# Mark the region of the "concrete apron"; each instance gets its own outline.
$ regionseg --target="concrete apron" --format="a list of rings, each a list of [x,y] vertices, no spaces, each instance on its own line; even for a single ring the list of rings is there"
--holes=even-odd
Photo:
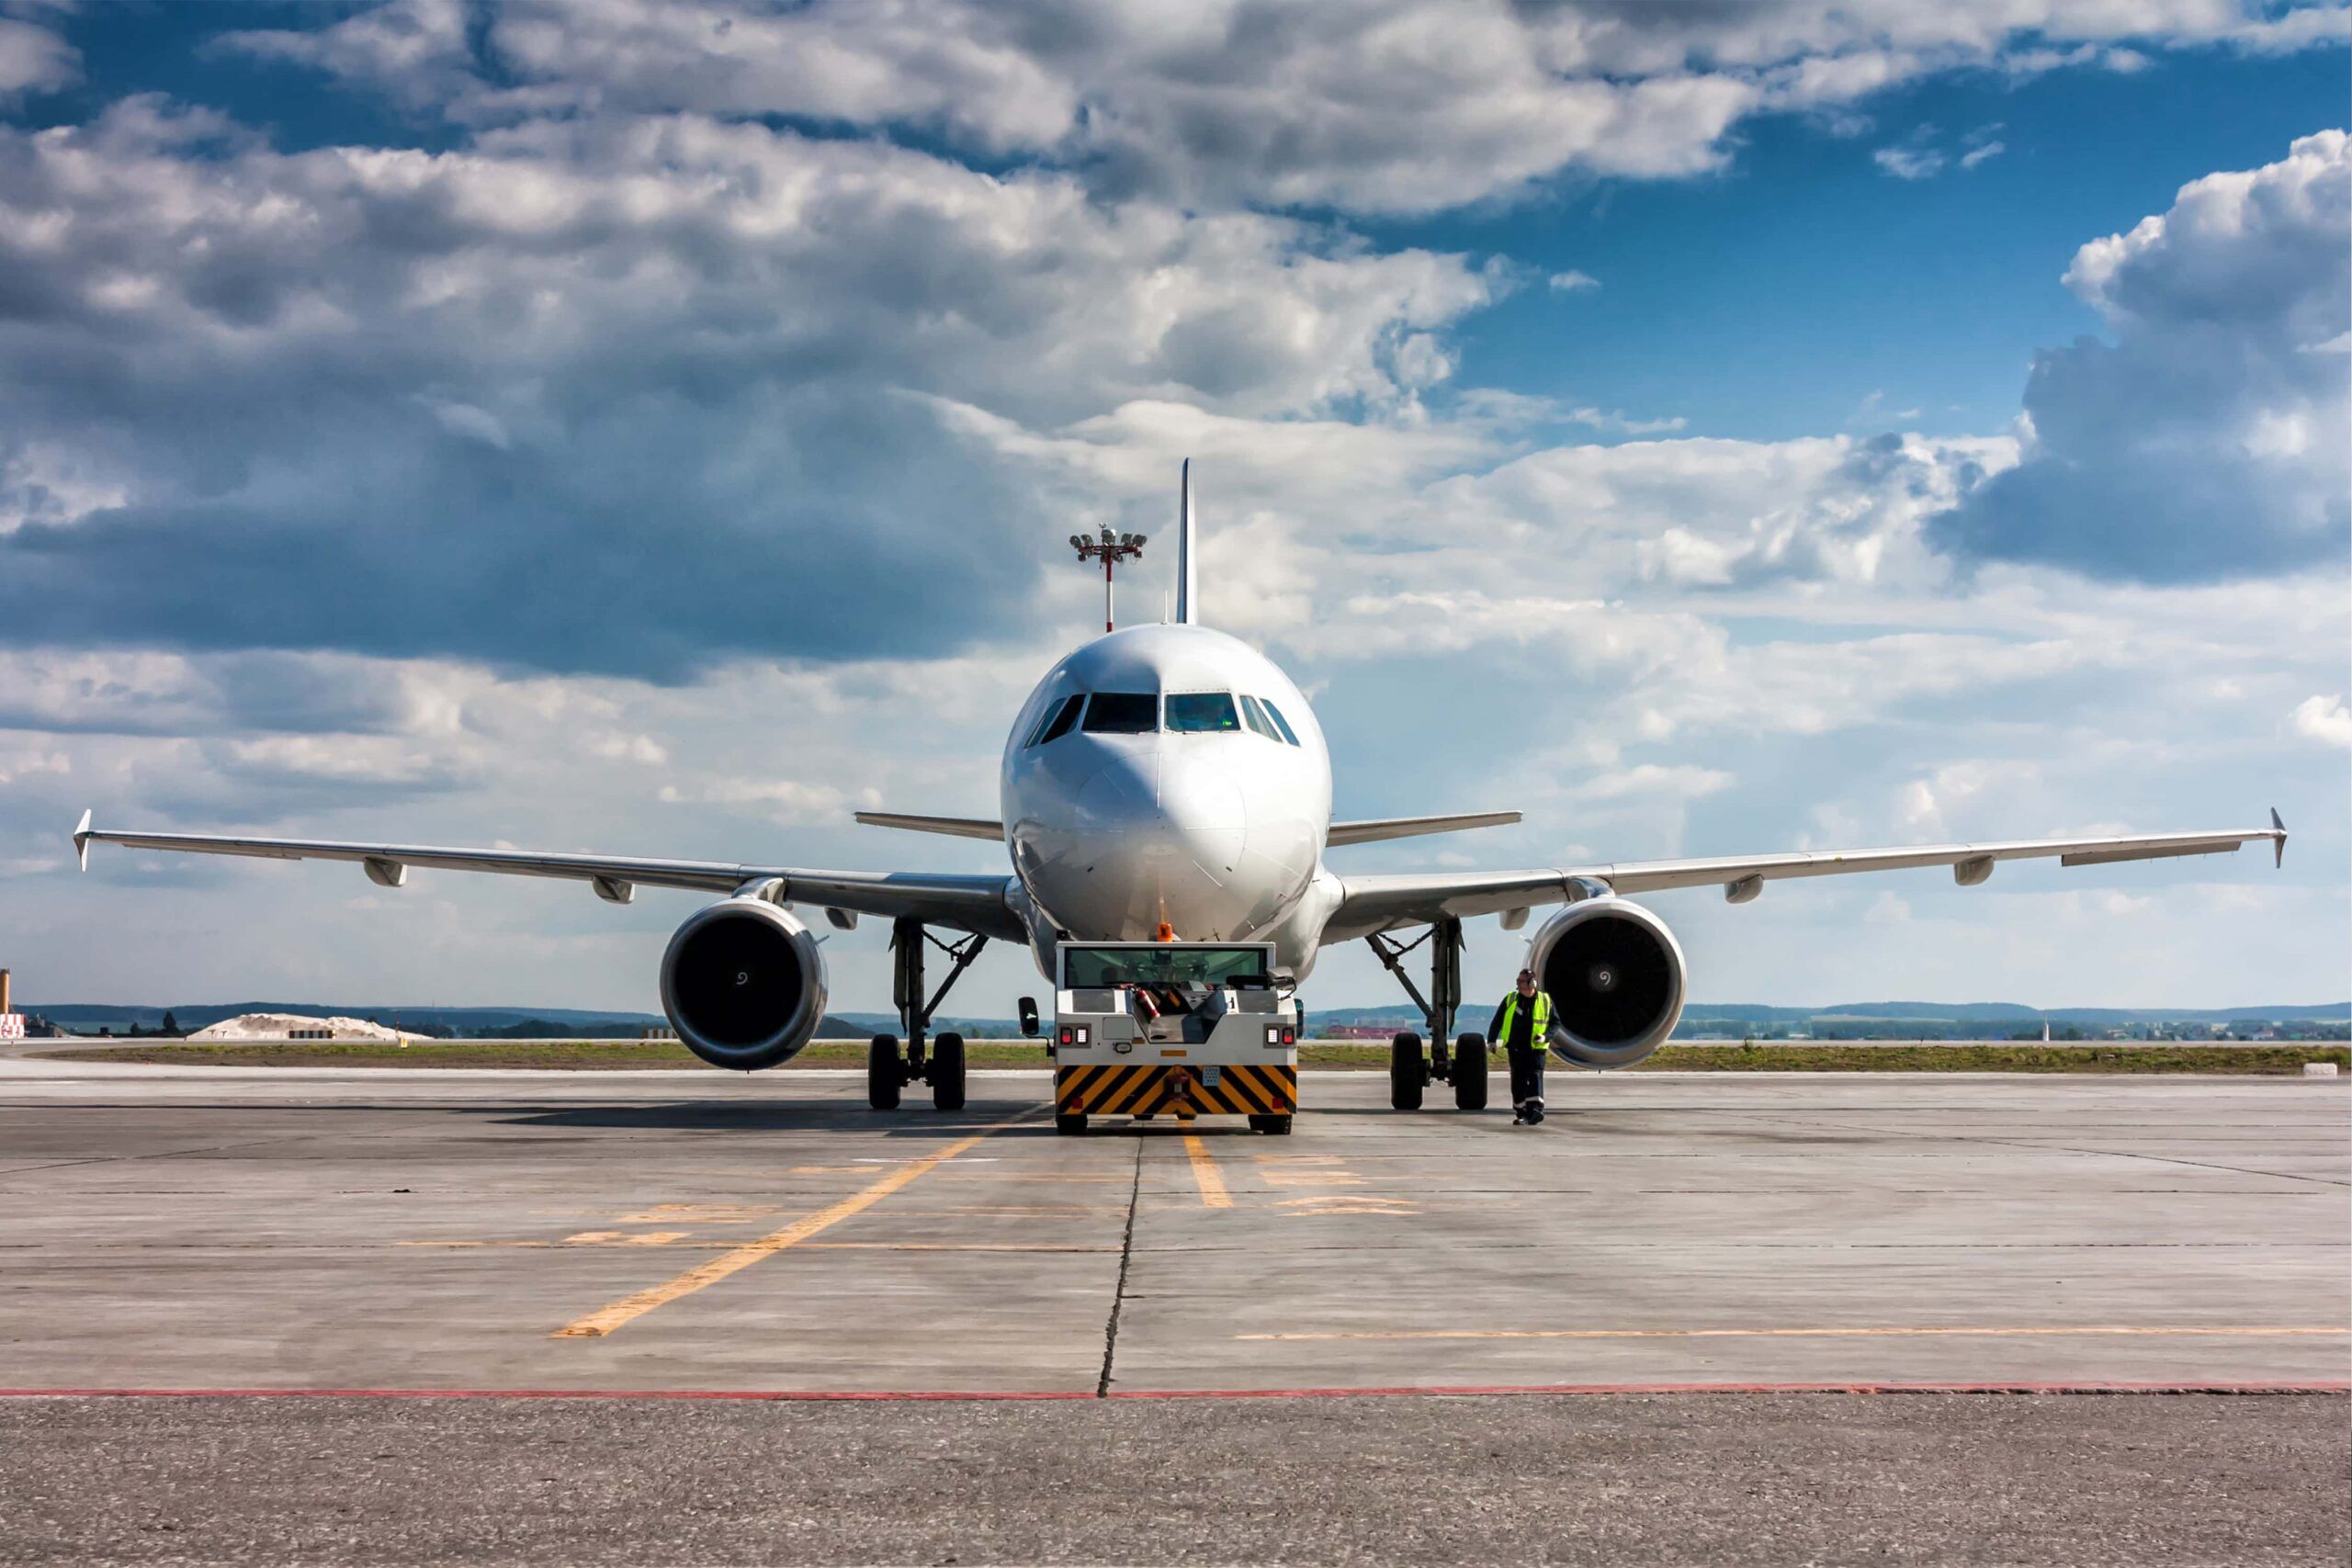
[[[1557,1075],[1547,1124],[1514,1130],[1498,1084],[1488,1113],[1391,1112],[1378,1077],[1306,1073],[1294,1137],[1253,1136],[1237,1118],[1102,1123],[1081,1139],[1052,1133],[1043,1075],[975,1073],[967,1111],[870,1112],[854,1076],[611,1075],[142,1068],[0,1063],[0,1334],[12,1388],[1041,1394],[1661,1386],[2344,1386],[2352,1309],[2347,1274],[2346,1088],[2320,1080]]]

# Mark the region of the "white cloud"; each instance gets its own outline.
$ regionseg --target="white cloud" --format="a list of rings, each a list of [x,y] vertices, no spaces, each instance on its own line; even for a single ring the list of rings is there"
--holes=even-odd
[[[2290,721],[2294,732],[2302,738],[2333,747],[2352,750],[2352,710],[2348,712],[2342,695],[2315,695],[2305,699],[2295,707]]]
[[[1571,268],[1550,276],[1547,287],[1554,292],[1568,293],[1598,289],[1600,286],[1600,281],[1589,274],[1577,269]]]
[[[0,355],[0,541],[26,604],[17,638],[112,638],[124,620],[167,637],[676,672],[736,650],[934,649],[998,621],[1050,543],[1024,502],[939,433],[938,401],[1046,423],[1163,403],[1241,418],[1407,418],[1455,366],[1441,330],[1506,287],[1501,273],[1421,250],[1376,253],[1333,229],[1254,214],[1189,215],[1146,201],[1103,206],[1068,175],[990,175],[898,147],[683,118],[518,125],[450,153],[334,148],[285,155],[207,116],[133,99],[85,128],[0,134],[0,253],[25,303]],[[365,581],[399,615],[351,615],[305,584]],[[861,581],[914,594],[888,626],[863,616]],[[639,615],[632,636],[610,637],[581,607],[628,601]],[[718,595],[758,595],[762,613],[707,614]],[[86,367],[65,398],[49,369],[64,359]],[[959,528],[935,527],[939,497],[956,497]]]
[[[1874,150],[1871,159],[1884,174],[1910,182],[1931,179],[1951,167],[1971,171],[2007,150],[2005,143],[1996,138],[2003,126],[1996,123],[1980,127],[1962,137],[1957,155],[1939,145],[1939,134],[1933,125],[1921,125],[1901,142]]]
[[[1931,178],[1945,167],[1947,160],[1943,153],[1930,147],[1913,145],[1892,145],[1874,150],[1871,159],[1883,172],[1899,179],[1915,181]]]
[[[82,79],[81,54],[53,30],[17,17],[0,16],[0,107],[28,95],[69,86]]]
[[[1529,8],[1493,0],[1390,0],[1318,12],[1223,3],[1181,9],[1131,2],[1069,14],[941,0],[880,6],[832,0],[784,9],[721,0],[521,0],[496,8],[474,50],[453,0],[397,0],[317,31],[243,34],[248,51],[334,72],[474,124],[562,111],[782,116],[915,131],[996,156],[1026,154],[1083,168],[1104,193],[1150,192],[1190,206],[1250,205],[1389,212],[1430,211],[1516,193],[1559,174],[1675,178],[1720,167],[1735,128],[1758,112],[1834,110],[1894,85],[1955,69],[2120,68],[2140,57],[2126,46],[2285,51],[2343,34],[2342,13],[2326,6],[2278,10],[2256,0],[2187,0],[2138,11],[2100,0],[2020,0],[1991,11],[1920,0],[1790,0],[1702,7],[1605,4]]]
[[[1976,493],[1939,531],[1939,541],[1959,552],[2166,581],[2263,573],[2342,557],[2347,535],[2347,387],[2341,361],[2309,350],[2345,334],[2352,308],[2352,141],[2339,130],[2299,139],[2282,160],[2256,170],[2211,175],[2182,186],[2171,209],[2079,249],[2064,280],[2107,320],[2114,343],[2088,339],[2039,355],[2025,399],[2030,437],[2020,463]]]

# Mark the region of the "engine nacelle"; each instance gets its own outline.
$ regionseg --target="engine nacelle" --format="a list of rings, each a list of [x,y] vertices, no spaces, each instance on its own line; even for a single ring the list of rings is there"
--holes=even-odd
[[[773,1066],[794,1056],[815,1034],[828,1000],[826,975],[818,942],[793,914],[762,898],[730,897],[697,912],[678,928],[663,955],[659,984],[664,1011],[683,1043],[712,1066],[746,1071]]]
[[[1647,909],[1617,897],[1600,897],[1573,904],[1550,918],[1532,939],[1527,964],[1554,1004],[1550,1048],[1579,1066],[1593,1068],[1623,1067],[1640,1061],[1668,1039],[1683,1009],[1686,968],[1679,947],[1668,927]]]

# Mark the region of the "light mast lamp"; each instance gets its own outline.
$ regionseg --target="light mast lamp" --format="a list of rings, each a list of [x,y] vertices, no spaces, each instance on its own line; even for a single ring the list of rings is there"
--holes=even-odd
[[[1098,559],[1102,562],[1104,582],[1104,608],[1106,634],[1115,629],[1113,595],[1115,563],[1139,557],[1147,539],[1145,535],[1115,532],[1105,524],[1094,538],[1081,533],[1069,536],[1069,541],[1082,562]]]

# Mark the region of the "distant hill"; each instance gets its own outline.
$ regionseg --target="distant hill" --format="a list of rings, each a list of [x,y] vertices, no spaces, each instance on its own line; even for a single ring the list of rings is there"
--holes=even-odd
[[[360,1018],[417,1033],[457,1038],[538,1038],[542,1037],[633,1038],[645,1029],[667,1027],[666,1018],[655,1013],[530,1007],[425,1007],[305,1001],[241,1001],[211,1004],[17,1003],[21,1010],[78,1032],[154,1031],[168,1012],[180,1031],[191,1032],[246,1013],[286,1013]],[[898,1030],[895,1013],[827,1014],[821,1019],[816,1037],[828,1040],[864,1039],[878,1032]],[[933,1024],[933,1032],[954,1028],[972,1036],[1003,1037],[1018,1033],[1013,1020],[943,1019]]]
[[[2342,1022],[2352,1018],[2352,1003],[2249,1006],[2218,1009],[2034,1008],[2019,1003],[1883,1001],[1803,1007],[1692,1002],[1676,1031],[1680,1037],[1770,1029],[1828,1034],[2009,1034],[2042,1027],[2103,1030],[2132,1026]],[[19,1007],[79,1032],[153,1031],[168,1010],[180,1029],[189,1032],[245,1012],[274,1012],[359,1017],[415,1032],[457,1037],[629,1037],[667,1021],[653,1013],[515,1006],[459,1008],[256,1000],[223,1003],[168,1005],[19,1002]],[[1404,1004],[1370,1008],[1315,1008],[1308,998],[1309,1027],[1419,1028],[1419,1011]],[[816,1035],[830,1040],[858,1039],[899,1028],[896,1014],[864,1011],[825,1014]],[[1011,1037],[1018,1027],[1010,1018],[952,1017],[934,1021],[933,1032],[953,1029],[975,1037]],[[1495,998],[1475,998],[1463,1010],[1463,1026],[1481,1029]]]
[[[2315,1005],[2253,1006],[2216,1009],[2034,1008],[2024,1004],[1995,1002],[1952,1004],[1909,1001],[1841,1003],[1824,1007],[1780,1007],[1757,1004],[1691,1002],[1675,1030],[1678,1037],[1743,1032],[1751,1030],[1800,1031],[1819,1035],[1920,1036],[2013,1034],[2043,1027],[2099,1031],[2136,1026],[2167,1026],[2344,1023],[2352,1017],[2352,1002]],[[1310,1024],[1317,1030],[1333,1027],[1419,1029],[1422,1015],[1408,1004],[1384,1007],[1311,1010]],[[1475,998],[1463,1008],[1462,1028],[1482,1029],[1494,1001]]]

